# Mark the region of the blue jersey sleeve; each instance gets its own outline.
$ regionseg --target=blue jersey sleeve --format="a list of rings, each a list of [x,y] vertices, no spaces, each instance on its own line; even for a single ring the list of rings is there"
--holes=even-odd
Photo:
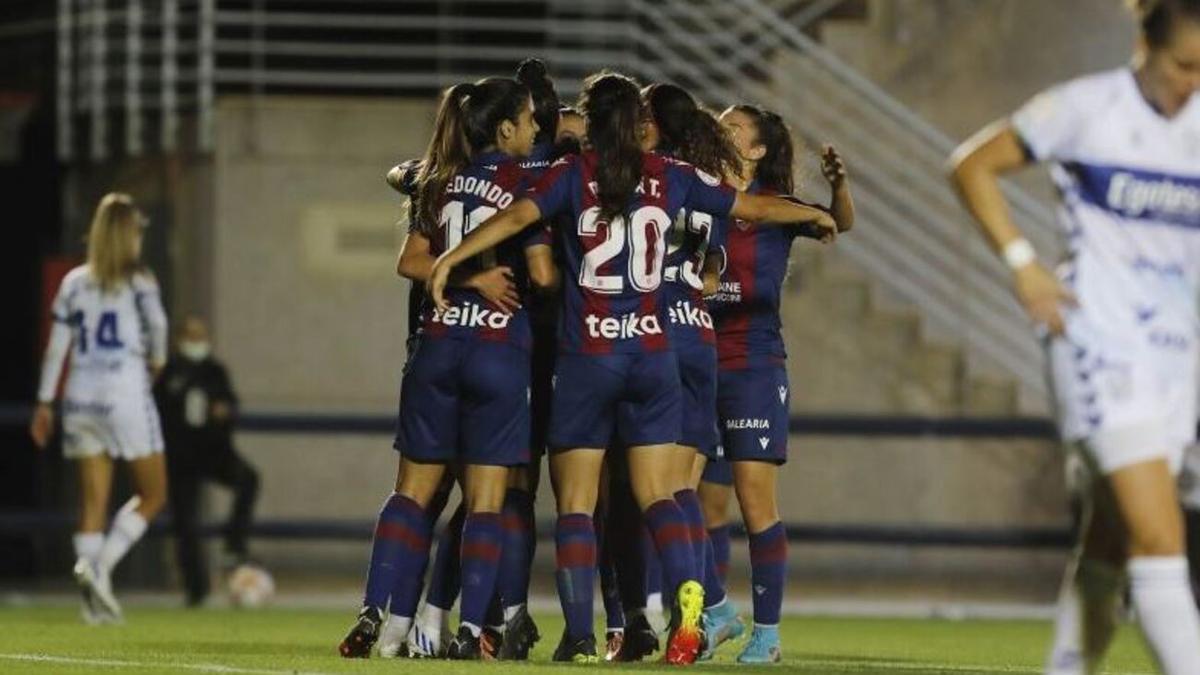
[[[695,168],[690,165],[681,163],[670,168],[672,181],[679,180],[685,190],[684,205],[690,209],[707,213],[716,218],[724,219],[731,213],[736,197],[736,191],[717,177]]]
[[[577,171],[578,155],[569,155],[558,160],[526,191],[525,197],[533,200],[538,207],[543,221],[551,222],[557,214],[569,208],[571,191],[578,182],[575,178]]]

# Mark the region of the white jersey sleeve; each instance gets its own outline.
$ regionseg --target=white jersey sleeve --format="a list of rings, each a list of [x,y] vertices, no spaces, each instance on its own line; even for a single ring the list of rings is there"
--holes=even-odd
[[[152,274],[142,273],[133,277],[132,284],[135,295],[135,304],[146,330],[147,358],[150,365],[155,368],[163,366],[167,358],[168,334],[168,321],[162,303],[158,284]]]
[[[71,343],[72,335],[70,325],[72,311],[70,306],[79,273],[72,270],[61,282],[51,307],[51,329],[47,346],[44,354],[37,398],[39,402],[47,403],[53,401],[56,395],[59,381]]]
[[[1013,114],[1010,123],[1036,161],[1047,161],[1069,157],[1086,129],[1090,115],[1088,114],[1090,99],[1095,98],[1095,91],[1086,77],[1054,86],[1036,95]]]

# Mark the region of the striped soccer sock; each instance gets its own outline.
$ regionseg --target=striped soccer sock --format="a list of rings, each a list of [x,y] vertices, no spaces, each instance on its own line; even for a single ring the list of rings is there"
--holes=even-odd
[[[594,635],[593,616],[593,592],[597,553],[596,539],[592,516],[588,514],[573,513],[559,516],[556,526],[556,580],[559,597],[566,623],[568,638],[577,639]]]

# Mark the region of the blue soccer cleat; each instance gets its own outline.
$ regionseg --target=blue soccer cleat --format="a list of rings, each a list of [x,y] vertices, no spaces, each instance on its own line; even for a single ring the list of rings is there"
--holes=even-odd
[[[738,638],[744,633],[745,627],[738,615],[736,606],[731,602],[727,600],[716,606],[706,609],[703,616],[703,624],[706,636],[705,647],[699,656],[699,660],[711,660],[718,646],[727,641]]]
[[[738,657],[736,662],[744,664],[769,664],[780,663],[782,655],[778,630],[778,626],[760,626],[756,625],[746,646]]]

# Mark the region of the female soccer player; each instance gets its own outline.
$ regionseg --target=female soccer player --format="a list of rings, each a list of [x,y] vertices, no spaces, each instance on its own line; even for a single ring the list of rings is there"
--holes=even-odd
[[[110,572],[146,531],[147,524],[165,504],[167,488],[162,432],[151,390],[152,381],[167,360],[167,322],[154,276],[139,262],[146,218],[127,194],[109,193],[100,200],[89,228],[86,263],[71,270],[63,279],[52,306],[53,325],[44,358],[37,404],[31,425],[31,435],[38,448],[45,448],[53,431],[53,406],[64,361],[70,352],[71,366],[63,391],[63,454],[78,461],[81,491],[80,520],[73,541],[77,559],[73,572],[85,596],[81,615],[86,623],[120,621],[122,611],[111,589]],[[136,494],[121,507],[105,535],[114,459],[127,460]]]
[[[379,515],[363,612],[339,650],[346,656],[368,656],[389,597],[396,634],[405,635],[415,610],[429,551],[430,523],[425,510],[438,489],[450,462],[462,461],[467,512],[462,532],[462,601],[460,629],[448,649],[450,659],[480,659],[480,635],[486,610],[494,592],[503,536],[501,516],[509,468],[529,461],[529,352],[532,336],[522,299],[529,285],[548,289],[558,282],[544,228],[528,228],[521,238],[473,260],[443,306],[424,308],[419,342],[404,371],[396,446],[402,456],[396,488]],[[537,129],[528,88],[513,79],[491,78],[450,88],[443,96],[431,140],[417,180],[418,230],[424,234],[407,239],[399,266],[406,277],[426,280],[434,255],[455,247],[466,233],[523,193],[528,175],[515,160],[529,155]],[[477,289],[479,275],[495,270],[516,280],[523,293],[490,302]]]
[[[672,663],[693,662],[700,644],[703,590],[696,578],[684,515],[672,497],[671,449],[681,436],[679,374],[663,324],[666,319],[660,300],[666,237],[675,213],[685,207],[723,217],[729,213],[769,221],[808,221],[832,231],[834,224],[824,212],[784,200],[735,194],[719,180],[677,160],[642,152],[637,134],[641,110],[637,84],[622,75],[605,73],[588,78],[580,106],[587,120],[590,151],[558,160],[527,195],[479,227],[439,259],[430,275],[430,289],[438,308],[450,307],[445,292],[450,273],[460,263],[520,232],[536,221],[569,213],[569,225],[561,228],[565,262],[572,282],[565,285],[549,443],[559,514],[556,530],[559,596],[568,623],[555,660],[596,661],[591,611],[597,548],[592,520],[605,448],[613,438],[629,449],[630,476],[635,497],[656,540],[676,606],[665,658]]]
[[[727,230],[720,290],[710,301],[716,327],[719,368],[716,403],[725,459],[731,463],[734,486],[748,533],[752,572],[754,626],[752,635],[737,661],[744,663],[778,662],[781,657],[778,627],[786,572],[787,539],[777,508],[778,466],[786,461],[788,433],[788,384],[779,308],[790,249],[795,238],[807,234],[804,226],[765,227],[751,218],[739,218]],[[720,115],[742,164],[731,178],[742,194],[793,194],[794,149],[790,132],[780,116],[752,105],[734,105]],[[853,227],[854,209],[845,170],[835,149],[825,148],[822,169],[833,190],[830,211],[840,233]]]
[[[736,611],[725,601],[724,589],[716,577],[706,573],[706,562],[713,558],[695,488],[707,457],[714,457],[718,446],[716,419],[716,384],[717,356],[712,321],[703,294],[715,292],[719,256],[709,255],[723,244],[725,222],[701,211],[683,211],[676,218],[668,237],[662,301],[667,308],[669,333],[678,364],[683,401],[683,428],[680,442],[674,451],[674,497],[687,518],[698,576],[705,584],[707,654],[735,633]],[[674,84],[652,84],[642,90],[644,112],[642,130],[643,148],[680,159],[713,176],[724,176],[739,170],[738,158],[726,134],[712,114],[700,107],[688,92]],[[621,660],[631,660],[657,644],[644,614],[628,626]]]
[[[1162,669],[1168,673],[1200,673],[1200,618],[1191,600],[1181,512],[1173,477],[1196,430],[1198,332],[1196,296],[1200,275],[1200,112],[1194,93],[1200,86],[1200,0],[1162,0],[1134,2],[1141,31],[1131,66],[1086,76],[1049,88],[1007,119],[989,126],[961,146],[954,155],[953,181],[988,239],[1012,270],[1017,297],[1046,337],[1061,435],[1091,468],[1090,522],[1082,528],[1082,545],[1064,583],[1048,670],[1053,673],[1091,673],[1105,651],[1115,629],[1114,606],[1127,575],[1139,624]],[[1059,210],[1069,253],[1055,274],[1038,262],[1036,252],[1012,220],[997,176],[1036,162],[1049,162],[1064,206]]]

